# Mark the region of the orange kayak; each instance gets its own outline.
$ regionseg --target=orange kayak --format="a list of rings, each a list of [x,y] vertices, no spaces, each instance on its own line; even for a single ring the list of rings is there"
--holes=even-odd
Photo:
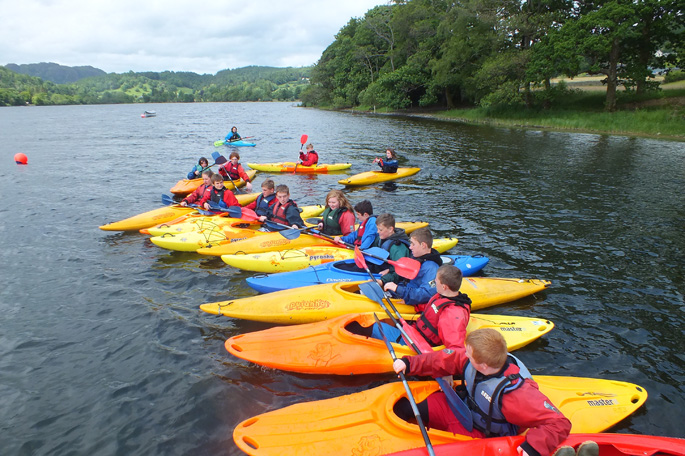
[[[308,374],[324,374],[351,375],[392,372],[392,360],[383,341],[351,333],[344,328],[354,320],[366,328],[375,322],[373,313],[344,315],[324,321],[294,326],[282,326],[231,337],[225,343],[226,350],[234,356],[266,367]],[[468,333],[478,328],[489,327],[500,331],[506,340],[510,351],[526,345],[552,330],[554,326],[550,321],[532,318],[477,314],[471,314],[467,329]],[[411,348],[403,345],[393,344],[397,357],[408,356],[415,353]],[[418,315],[404,315],[405,320],[418,318]],[[379,309],[378,316],[382,320],[386,313]],[[441,346],[434,349],[439,350],[445,347]]]
[[[558,446],[570,446],[577,450],[581,443],[588,441],[593,441],[599,445],[599,456],[620,456],[637,455],[650,456],[654,455],[671,456],[685,456],[685,440],[677,438],[646,435],[602,433],[586,434],[572,434]],[[434,446],[436,456],[472,455],[483,456],[520,456],[516,449],[524,440],[524,436],[513,436],[472,440]],[[422,447],[395,453],[391,456],[426,456],[427,450]]]
[[[251,455],[275,455],[279,456],[312,455],[320,456],[335,455],[378,455],[425,447],[418,425],[408,423],[393,413],[393,405],[406,394],[402,382],[396,381],[379,387],[339,397],[296,404],[250,418],[238,424],[233,433],[234,441],[241,450]],[[587,378],[537,375],[533,377],[540,389],[572,423],[572,433],[587,433],[602,432],[635,412],[647,399],[647,391],[638,385],[621,381]],[[414,397],[418,403],[439,389],[436,381],[408,382]],[[473,440],[468,437],[430,428],[428,434],[433,445]],[[461,453],[465,456],[477,455],[480,453]]]
[[[202,184],[203,180],[201,177],[196,179],[183,179],[178,181],[170,190],[171,193],[175,195],[184,196],[190,194]],[[225,179],[225,187],[231,190],[236,190],[230,180]],[[246,183],[244,180],[240,179],[234,182],[236,187],[243,187]],[[246,173],[252,181],[257,170],[249,170]],[[234,191],[234,193],[240,193]]]

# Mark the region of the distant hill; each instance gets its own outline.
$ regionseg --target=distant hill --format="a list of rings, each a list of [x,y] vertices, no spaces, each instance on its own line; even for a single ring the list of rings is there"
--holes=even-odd
[[[72,83],[84,78],[96,76],[102,76],[108,74],[104,71],[90,66],[77,66],[75,67],[65,66],[54,63],[41,62],[36,64],[7,64],[5,67],[17,73],[37,77],[58,84],[65,84]]]

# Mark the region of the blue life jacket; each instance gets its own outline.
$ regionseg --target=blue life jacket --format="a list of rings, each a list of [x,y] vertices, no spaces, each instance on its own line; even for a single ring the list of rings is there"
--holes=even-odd
[[[260,216],[266,216],[271,213],[271,209],[270,204],[276,197],[276,193],[274,193],[266,197],[261,194],[256,198],[256,204],[255,213]]]
[[[503,395],[512,391],[523,385],[525,379],[532,379],[530,372],[522,362],[513,355],[508,354],[508,363],[518,367],[518,373],[488,378],[476,383],[477,371],[469,361],[464,370],[464,384],[466,388],[467,396],[466,402],[472,414],[474,428],[484,433],[486,437],[501,436],[511,436],[519,434],[519,427],[506,421],[501,410],[501,399]],[[519,380],[514,384],[512,382],[517,379]]]

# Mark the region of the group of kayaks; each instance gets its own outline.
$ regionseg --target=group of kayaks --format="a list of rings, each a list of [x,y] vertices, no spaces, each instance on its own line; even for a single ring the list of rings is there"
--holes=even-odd
[[[317,231],[315,218],[323,212],[324,206],[302,206],[302,217],[311,228],[295,236],[258,230],[263,224],[248,216],[233,219],[227,212],[202,213],[193,208],[173,204],[99,227],[111,231],[138,231],[151,236],[151,242],[165,249],[217,256],[232,267],[260,273],[245,281],[258,295],[199,305],[201,310],[210,314],[275,324],[270,329],[233,336],[224,343],[230,355],[266,367],[304,374],[332,375],[391,374],[393,362],[383,341],[355,334],[345,329],[354,322],[366,328],[385,315],[377,300],[365,293],[370,276],[353,268],[355,252]],[[395,382],[341,397],[292,405],[244,420],[234,429],[233,438],[240,450],[253,455],[426,455],[427,450],[419,427],[395,416],[393,406],[406,393],[401,383]],[[638,409],[647,400],[647,392],[639,385],[613,380],[572,377],[535,376],[535,381],[572,423],[572,434],[563,444],[576,447],[587,439],[599,443],[600,456],[665,454],[685,456],[683,440],[651,436],[600,434]],[[482,255],[452,255],[444,253],[458,243],[456,238],[435,239],[434,247],[442,253],[443,263],[455,264],[464,274],[461,291],[471,297],[473,312],[540,293],[551,284],[547,280],[532,279],[473,277],[489,263]],[[525,346],[551,331],[555,325],[547,319],[472,313],[467,331],[488,327],[502,332],[510,351]],[[475,439],[432,429],[427,432],[437,454],[514,456],[523,437]],[[325,171],[305,171],[294,163],[248,164],[253,171],[272,172],[326,172],[349,168],[349,164],[328,165]],[[409,382],[415,400],[420,401],[439,388],[434,380]],[[338,182],[348,185],[366,185],[384,178],[380,172],[366,172]],[[391,302],[405,320],[416,319],[414,308],[395,298]],[[235,193],[243,207],[256,199],[259,193]],[[406,222],[397,224],[407,232],[429,224],[422,222]],[[393,344],[397,357],[413,354],[407,347]],[[400,168],[403,177],[415,174],[420,168]],[[245,182],[234,182],[237,190]]]

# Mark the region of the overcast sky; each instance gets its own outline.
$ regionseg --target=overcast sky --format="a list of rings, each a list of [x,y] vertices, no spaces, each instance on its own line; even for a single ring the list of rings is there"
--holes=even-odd
[[[0,0],[0,65],[53,62],[69,66],[90,65],[108,72],[122,73],[129,71],[188,71],[213,74],[220,70],[255,65],[283,67],[313,65],[341,28],[353,17],[361,17],[374,6],[389,3],[383,0],[116,0]]]

